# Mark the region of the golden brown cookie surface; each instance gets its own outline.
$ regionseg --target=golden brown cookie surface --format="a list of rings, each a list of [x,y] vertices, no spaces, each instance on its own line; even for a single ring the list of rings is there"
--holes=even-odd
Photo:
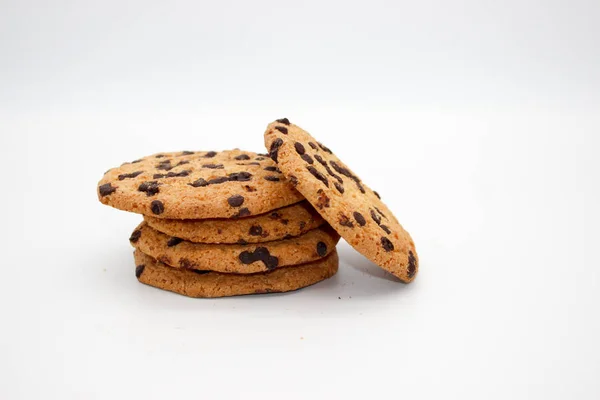
[[[298,266],[279,268],[268,272],[242,275],[180,269],[170,267],[137,250],[134,253],[136,269],[136,276],[140,282],[159,288],[191,297],[220,297],[251,294],[269,293],[293,291],[316,283],[335,275],[338,269],[338,257],[335,250],[325,258]]]
[[[265,145],[271,157],[285,176],[296,188],[349,244],[372,261],[404,281],[409,282],[413,280],[418,270],[418,258],[412,238],[403,228],[392,213],[380,199],[378,194],[373,191],[326,147],[315,139],[307,132],[283,118],[268,125],[265,134]]]
[[[269,271],[280,267],[296,265],[321,259],[333,251],[339,239],[339,235],[327,225],[310,231],[300,236],[294,238],[262,243],[241,245],[235,244],[203,244],[190,242],[158,232],[149,226],[146,222],[142,222],[131,235],[130,242],[138,250],[170,266],[178,268],[202,270],[209,270],[227,273],[246,274]]]
[[[235,219],[174,220],[145,216],[145,221],[153,228],[163,233],[189,241],[199,243],[227,243],[231,244],[256,243],[278,240],[301,235],[324,224],[324,220],[308,202],[304,201],[286,207],[270,211],[264,214]]]
[[[97,191],[99,200],[104,204],[123,210],[161,218],[184,219],[226,218],[244,217],[263,213],[302,201],[303,197],[287,182],[276,166],[267,156],[240,150],[231,150],[218,152],[192,152],[162,153],[153,155],[124,164],[107,172],[99,183]]]

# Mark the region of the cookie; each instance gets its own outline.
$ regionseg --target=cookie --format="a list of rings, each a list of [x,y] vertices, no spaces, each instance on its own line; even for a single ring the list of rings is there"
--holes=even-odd
[[[276,241],[254,244],[203,244],[190,242],[161,233],[150,227],[146,222],[142,222],[131,235],[130,242],[135,248],[152,257],[172,267],[188,269],[202,269],[228,273],[246,274],[269,271],[279,267],[301,264],[321,259],[333,251],[339,239],[339,235],[327,225],[310,231],[298,237]]]
[[[306,287],[331,277],[338,271],[338,256],[335,250],[325,258],[298,266],[280,268],[268,272],[242,275],[238,274],[229,274],[207,271],[178,269],[170,267],[137,250],[133,253],[136,267],[135,274],[139,281],[145,284],[191,297],[220,297],[240,295],[284,292],[291,291]]]
[[[304,201],[293,205],[271,211],[265,214],[236,219],[175,220],[144,216],[145,221],[153,228],[160,232],[189,241],[199,243],[255,243],[280,240],[286,237],[293,237],[301,235],[324,224],[324,220],[308,202]]]
[[[375,263],[405,282],[409,282],[413,280],[418,270],[418,256],[412,239],[399,223],[397,219],[381,200],[379,195],[371,189],[324,145],[316,140],[308,133],[285,118],[269,124],[264,135],[266,148],[272,158],[286,177],[344,239],[358,251]]]
[[[243,217],[260,214],[302,201],[303,197],[287,182],[274,163],[267,156],[237,149],[228,151],[160,153],[127,163],[107,171],[97,187],[98,198],[104,204],[123,210],[161,218],[182,219],[226,218]]]

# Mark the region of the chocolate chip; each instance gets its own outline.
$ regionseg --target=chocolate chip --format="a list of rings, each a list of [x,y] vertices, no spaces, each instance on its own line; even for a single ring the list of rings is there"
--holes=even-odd
[[[251,213],[248,208],[241,208],[238,213],[232,216],[232,218],[240,218],[245,217],[250,215]]]
[[[153,200],[155,201],[152,201],[150,206],[151,210],[154,214],[159,215],[163,213],[164,211],[164,205],[161,201],[157,200]]]
[[[173,168],[175,168],[171,165],[171,161],[169,160],[164,160],[166,161],[161,161],[160,163],[156,165],[156,169],[161,170],[169,171],[170,170]]]
[[[177,245],[182,242],[183,242],[183,239],[175,237],[172,237],[168,240],[167,245],[169,247],[173,247]]]
[[[280,214],[277,212],[273,212],[268,216],[272,219],[276,219],[274,220],[281,218],[281,214]]]
[[[381,218],[380,216],[376,214],[374,210],[370,210],[370,214],[373,220],[379,225],[381,224]]]
[[[328,165],[327,164],[326,162],[320,155],[316,154],[314,156],[317,161],[324,166]]]
[[[139,277],[143,274],[145,267],[145,265],[137,265],[135,271],[136,278],[141,278]]]
[[[224,168],[223,164],[204,164],[203,163],[202,168],[215,169],[222,169]]]
[[[407,270],[408,274],[408,278],[412,278],[415,275],[417,267],[417,261],[412,251],[409,251],[408,256],[408,265]]]
[[[269,157],[269,154],[265,153],[257,153],[257,155],[265,157]]]
[[[308,143],[311,148],[315,150],[318,150],[318,148],[316,144],[312,142],[310,142]]]
[[[196,154],[192,151],[181,151],[183,152],[179,155],[183,156]]]
[[[208,181],[207,184],[219,184],[230,181],[229,177],[216,177],[218,178],[214,178]]]
[[[138,191],[145,192],[148,197],[155,195],[159,192],[159,188],[160,184],[156,181],[148,181],[140,184],[138,188]]]
[[[129,178],[134,178],[138,176],[144,172],[142,171],[138,171],[134,172],[126,174],[121,174],[118,176],[118,180],[123,180]]]
[[[248,181],[252,178],[252,174],[247,172],[239,172],[235,173],[232,173],[228,175],[230,181]]]
[[[353,180],[356,184],[360,191],[364,194],[365,190],[361,183],[359,178],[353,174],[350,170],[345,167],[343,167],[336,162],[334,161],[330,161],[331,166],[333,167],[335,171]]]
[[[299,142],[295,142],[294,145],[295,148],[297,153],[301,155],[305,154],[305,150],[304,146],[300,143]]]
[[[289,182],[295,187],[299,184],[297,177],[293,175],[289,175],[288,178]]]
[[[353,216],[356,222],[361,226],[365,226],[366,222],[366,221],[362,214],[358,212],[353,212]]]
[[[263,232],[263,230],[261,226],[259,226],[253,225],[249,230],[249,234],[253,236],[261,236]]]
[[[320,148],[324,151],[328,153],[332,154],[332,151],[321,143],[319,142],[317,142]]]
[[[318,242],[316,246],[317,253],[320,257],[324,257],[327,253],[327,247],[326,243],[322,242]]]
[[[321,188],[317,192],[318,196],[317,200],[316,205],[319,209],[328,208],[330,207],[330,200],[329,198]]]
[[[356,180],[355,182],[357,186],[361,192],[361,193],[365,194],[366,192],[364,188],[359,180]]]
[[[214,151],[210,151],[206,153],[203,157],[206,158],[212,158],[216,156],[217,154],[218,153]]]
[[[347,216],[342,213],[340,213],[339,218],[339,224],[342,226],[353,228],[354,226],[352,222]]]
[[[247,192],[255,192],[257,189],[254,187],[247,185],[245,185],[244,188]]]
[[[247,245],[248,243],[247,241],[242,238],[240,238],[236,243],[236,244],[241,245]]]
[[[343,167],[340,165],[335,161],[330,161],[331,166],[333,167],[335,171],[341,174],[354,180],[354,176],[347,168]]]
[[[237,163],[237,165],[257,165],[257,166],[261,164],[258,162],[250,162],[248,163]]]
[[[177,163],[179,164],[176,164],[176,166],[185,165],[185,164],[189,164],[189,161],[185,160],[182,160]]]
[[[131,235],[129,239],[129,240],[131,243],[135,243],[140,239],[141,235],[141,230],[135,230]]]
[[[250,158],[251,157],[245,154],[242,154],[237,156],[236,155],[235,160],[249,160]]]
[[[278,138],[272,142],[269,153],[270,158],[277,162],[278,152],[279,149],[283,143],[283,140],[280,138]]]
[[[288,135],[288,129],[285,127],[278,126],[274,128],[276,129],[284,134]]]
[[[288,219],[281,219],[280,222],[281,223],[284,225],[288,225],[289,221]]]
[[[240,195],[233,195],[227,199],[228,203],[231,207],[240,207],[244,202],[244,197]]]
[[[379,225],[381,229],[382,229],[388,234],[392,233],[391,232],[391,230],[385,225]]]
[[[256,157],[255,160],[258,161],[262,161],[266,159],[263,157]]]
[[[328,179],[315,168],[316,167],[311,166],[307,166],[308,171],[316,178],[322,182],[325,186],[329,187],[329,183]]]
[[[100,185],[99,188],[99,192],[102,198],[103,197],[107,196],[115,192],[117,188],[112,186],[111,183],[105,183],[107,184]]]
[[[383,217],[387,219],[386,215],[379,209],[378,208],[374,206],[374,209]]]
[[[166,174],[155,174],[153,175],[153,179],[169,178],[178,177],[184,177],[188,176],[191,171],[192,170],[185,170],[178,173],[173,172],[171,171]]]
[[[276,122],[284,124],[289,126],[290,125],[290,121],[286,118],[281,118],[283,119],[277,119]]]
[[[264,168],[264,170],[272,172],[276,172],[275,171],[279,172],[280,171],[276,168],[278,167],[272,166],[268,166]]]
[[[181,258],[179,261],[179,264],[180,268],[188,269],[193,270],[193,268],[197,265],[191,261],[190,260],[185,258]]]
[[[343,182],[342,178],[334,173],[333,172],[327,164],[324,165],[324,166],[328,174],[338,181],[338,183],[343,184]]]
[[[193,187],[203,187],[208,185],[208,183],[205,179],[201,178],[200,178],[195,181],[191,183],[189,183],[187,184]]]
[[[270,255],[269,250],[265,247],[257,247],[253,252],[247,251],[242,252],[239,256],[239,260],[244,264],[250,264],[257,261],[262,261],[268,270],[272,270],[278,266],[278,258]]]
[[[276,182],[280,181],[280,178],[279,177],[268,175],[270,176],[265,176],[264,179],[268,181]]]
[[[133,164],[134,163],[138,163],[142,161],[142,159],[137,159],[131,162]]]
[[[389,239],[385,237],[381,237],[381,242],[383,249],[387,252],[394,250],[394,248],[393,244]]]
[[[381,198],[378,192],[374,191],[373,192],[378,199],[382,199]]]
[[[300,220],[299,225],[300,230],[304,230],[305,226],[306,228],[306,223],[305,221],[301,221]]]
[[[334,185],[338,191],[342,194],[343,194],[345,190],[343,186],[339,183],[338,182],[334,182]]]
[[[312,158],[311,158],[309,154],[304,154],[300,157],[307,163],[312,165],[314,163]]]
[[[166,156],[163,154],[159,154],[154,157],[156,158],[163,158]]]

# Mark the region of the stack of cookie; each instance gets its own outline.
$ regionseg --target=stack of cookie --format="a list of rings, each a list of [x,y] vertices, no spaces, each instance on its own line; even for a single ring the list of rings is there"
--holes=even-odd
[[[299,289],[333,276],[338,269],[338,258],[335,247],[340,237],[319,214],[285,178],[269,156],[239,150],[223,151],[163,153],[141,158],[107,171],[98,186],[98,195],[101,202],[119,209],[142,214],[145,220],[131,233],[130,241],[133,246],[137,278],[143,283],[193,297],[216,297],[257,293],[282,292]]]
[[[335,247],[341,235],[349,244],[373,262],[406,283],[414,279],[418,270],[418,258],[413,240],[375,191],[371,190],[361,179],[328,148],[284,117],[268,125],[264,138],[269,155],[244,151],[160,153],[130,162],[108,171],[98,185],[98,196],[102,203],[124,210],[144,214],[144,220],[131,235],[130,241],[135,248],[136,275],[141,282],[193,297],[215,297],[256,293],[281,292],[302,288],[335,275],[338,267],[338,258]]]

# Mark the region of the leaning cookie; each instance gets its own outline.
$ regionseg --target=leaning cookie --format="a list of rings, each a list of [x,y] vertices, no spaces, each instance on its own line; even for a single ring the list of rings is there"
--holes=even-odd
[[[265,143],[271,157],[285,176],[306,198],[332,227],[353,247],[375,263],[406,282],[412,281],[418,270],[418,258],[414,243],[408,232],[403,229],[396,218],[381,200],[378,194],[370,189],[358,176],[336,157],[330,149],[319,142],[308,133],[284,118],[269,124],[264,135]]]
[[[205,269],[227,273],[247,274],[268,271],[280,267],[300,264],[317,260],[322,258],[333,251],[339,239],[339,235],[327,225],[312,230],[303,235],[294,238],[257,244],[204,244],[188,242],[176,237],[172,237],[159,232],[149,226],[146,222],[142,222],[131,235],[130,242],[135,248],[172,267],[188,269]]]
[[[227,218],[244,217],[263,213],[302,201],[303,197],[289,184],[271,160],[263,155],[237,149],[228,151],[161,153],[142,158],[109,170],[100,181],[97,190],[99,200],[104,204],[123,210],[161,218],[184,219]]]
[[[334,276],[338,269],[338,256],[335,250],[325,258],[298,266],[279,268],[272,271],[261,273],[240,275],[236,274],[226,274],[208,271],[177,269],[166,265],[137,250],[134,253],[136,268],[135,274],[139,281],[145,284],[191,297],[200,297],[207,298],[292,291],[309,286]]]
[[[189,241],[199,243],[224,243],[231,244],[258,243],[284,239],[301,235],[324,224],[324,220],[308,202],[304,201],[299,203],[271,211],[265,214],[236,219],[173,220],[146,216],[144,218],[148,225],[160,232]]]

